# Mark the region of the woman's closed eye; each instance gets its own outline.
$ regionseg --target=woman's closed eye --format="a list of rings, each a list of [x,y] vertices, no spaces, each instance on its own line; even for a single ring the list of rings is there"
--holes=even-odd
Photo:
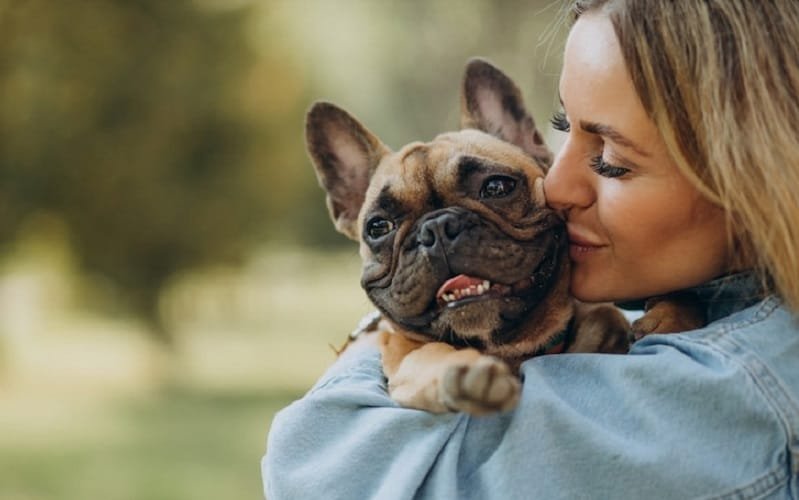
[[[600,176],[611,178],[616,178],[621,177],[630,172],[627,168],[612,165],[606,162],[601,154],[592,158],[590,162],[591,169]],[[557,112],[550,118],[550,123],[554,129],[563,132],[570,132],[570,123],[563,112]]]
[[[630,172],[630,169],[612,165],[606,162],[602,156],[603,155],[597,155],[591,159],[590,165],[593,171],[599,175],[604,177],[613,178],[621,177]]]

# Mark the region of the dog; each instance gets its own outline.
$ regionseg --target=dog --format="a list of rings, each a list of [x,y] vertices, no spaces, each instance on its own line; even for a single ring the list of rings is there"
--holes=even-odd
[[[516,405],[520,393],[519,364],[536,355],[566,352],[627,353],[632,329],[622,313],[611,305],[582,305],[569,295],[568,245],[564,219],[546,205],[542,181],[553,157],[525,106],[519,88],[508,76],[484,59],[472,59],[467,64],[461,90],[461,130],[440,134],[428,143],[413,142],[394,152],[346,111],[328,102],[316,102],[306,116],[306,144],[336,229],[360,244],[363,289],[379,311],[381,355],[390,396],[402,406],[439,413],[458,411],[481,415],[510,410]],[[659,325],[649,317],[649,328],[654,331]]]

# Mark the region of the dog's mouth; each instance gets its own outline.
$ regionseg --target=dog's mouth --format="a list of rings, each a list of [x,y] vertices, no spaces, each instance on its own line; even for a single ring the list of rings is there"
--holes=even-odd
[[[407,250],[407,259],[392,275],[390,287],[365,286],[371,299],[387,317],[405,330],[453,344],[483,342],[508,342],[514,335],[527,330],[519,329],[530,319],[553,286],[565,275],[561,272],[566,240],[556,228],[549,228],[554,229],[533,240],[521,242],[504,242],[496,235],[495,252],[480,248],[475,250],[472,243],[479,235],[460,241],[464,246],[451,245],[438,256],[418,251],[416,246]]]
[[[549,282],[554,273],[557,263],[556,255],[552,253],[541,261],[532,274],[511,284],[504,284],[492,282],[491,280],[466,274],[460,274],[448,279],[441,285],[436,293],[436,302],[439,308],[455,308],[475,302],[490,299],[499,299],[514,296],[525,296],[548,288]]]
[[[509,295],[514,287],[492,282],[488,280],[461,274],[446,281],[439,289],[436,294],[437,303],[441,307],[457,307],[463,304],[486,298],[497,298]],[[527,280],[521,280],[518,285],[523,286]]]

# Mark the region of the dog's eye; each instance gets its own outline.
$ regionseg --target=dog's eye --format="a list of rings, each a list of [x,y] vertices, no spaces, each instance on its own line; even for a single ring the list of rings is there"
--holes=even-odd
[[[380,217],[373,217],[366,223],[366,234],[372,239],[377,239],[386,235],[395,229],[395,225],[393,221]]]
[[[484,199],[489,198],[500,198],[505,197],[512,193],[516,186],[516,180],[510,177],[504,176],[494,176],[487,179],[482,186],[480,193],[480,197]]]

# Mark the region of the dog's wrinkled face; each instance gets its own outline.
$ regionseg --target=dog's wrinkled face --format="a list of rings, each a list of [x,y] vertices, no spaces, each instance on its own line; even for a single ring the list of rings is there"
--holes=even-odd
[[[412,144],[395,153],[385,156],[373,175],[359,219],[361,254],[364,260],[362,284],[371,299],[385,315],[404,328],[452,343],[481,344],[511,340],[556,280],[561,277],[561,262],[566,241],[561,220],[545,206],[541,186],[544,172],[532,158],[516,147],[477,130],[464,130],[443,135],[426,144]]]
[[[462,94],[462,131],[443,134],[428,143],[412,143],[394,153],[350,115],[330,103],[317,103],[309,112],[306,130],[309,150],[321,184],[326,191],[329,210],[338,230],[361,243],[363,266],[362,284],[371,299],[387,318],[408,331],[433,340],[478,347],[507,345],[525,338],[529,349],[546,340],[535,338],[538,331],[551,333],[553,324],[568,316],[566,294],[568,278],[565,231],[562,220],[546,206],[542,186],[543,177],[551,157],[522,102],[519,90],[508,77],[483,60],[472,60],[467,67]]]

